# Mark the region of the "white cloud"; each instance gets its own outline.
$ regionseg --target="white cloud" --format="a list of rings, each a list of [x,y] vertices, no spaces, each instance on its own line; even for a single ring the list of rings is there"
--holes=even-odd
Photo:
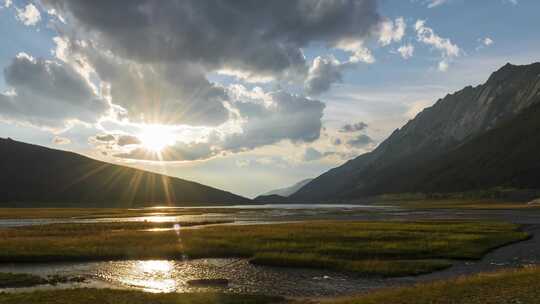
[[[388,20],[383,21],[380,25],[379,42],[382,46],[388,45],[393,42],[400,42],[405,35],[406,27],[406,23],[403,17],[400,17],[394,20],[396,21]]]
[[[339,42],[336,46],[337,48],[351,53],[349,60],[350,63],[357,63],[362,62],[370,64],[374,63],[375,59],[372,53],[368,48],[364,46],[364,42],[357,40],[344,40]]]
[[[415,24],[415,29],[417,33],[417,39],[418,41],[430,46],[437,50],[441,52],[441,60],[439,63],[439,71],[445,71],[448,69],[449,63],[453,58],[460,56],[462,51],[456,44],[452,43],[450,39],[446,38],[443,38],[436,34],[432,28],[426,26],[424,20],[418,20]]]
[[[9,8],[12,4],[12,0],[5,0],[3,6],[1,3],[0,5],[0,9],[5,8]]]
[[[444,72],[448,71],[449,65],[448,61],[447,60],[444,60],[440,61],[438,65],[438,69],[439,71]]]
[[[41,15],[39,11],[36,7],[36,6],[30,3],[30,4],[26,5],[24,9],[18,9],[20,8],[15,9],[17,10],[16,18],[24,24],[24,25],[29,26],[35,26],[41,19]],[[8,7],[7,2],[6,0],[6,7]]]
[[[415,49],[413,45],[409,43],[409,44],[404,45],[397,49],[398,52],[401,56],[402,58],[407,59],[411,58],[413,56],[414,52]]]
[[[476,47],[476,51],[478,51],[482,49],[487,48],[491,46],[496,42],[489,37],[484,37],[486,38],[482,38],[478,39],[478,41],[479,45]]]
[[[448,0],[430,0],[428,1],[427,2],[427,6],[428,8],[432,8],[437,7],[444,4],[448,2]]]
[[[494,42],[491,38],[487,37],[483,39],[482,42],[485,46],[489,46],[493,44]]]
[[[19,53],[4,70],[4,78],[9,88],[9,94],[0,94],[0,117],[4,120],[28,124],[49,129],[63,129],[77,121],[89,123],[95,122],[111,109],[109,102],[97,93],[84,77],[69,65],[47,60],[37,59],[24,53]]]

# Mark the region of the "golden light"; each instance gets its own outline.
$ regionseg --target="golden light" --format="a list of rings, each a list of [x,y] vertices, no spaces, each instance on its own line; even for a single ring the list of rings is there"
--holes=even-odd
[[[143,261],[129,262],[128,267],[122,269],[120,280],[123,284],[130,286],[141,287],[144,291],[157,293],[160,292],[171,292],[177,289],[177,281],[173,278],[174,266],[174,262],[163,260],[149,260],[147,261]]]
[[[139,260],[138,265],[143,272],[150,273],[168,273],[172,270],[173,266],[172,262],[164,260],[149,260],[147,261],[140,261]]]
[[[140,139],[142,146],[149,150],[156,152],[160,152],[161,151],[168,146],[173,145],[175,141],[175,135],[166,127],[158,125],[147,125],[143,127],[143,131],[139,134],[138,138]]]

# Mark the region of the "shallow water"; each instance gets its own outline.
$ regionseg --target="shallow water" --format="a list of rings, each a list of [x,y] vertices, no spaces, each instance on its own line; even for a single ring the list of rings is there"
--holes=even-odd
[[[5,289],[0,291],[26,291],[40,289],[75,287],[122,288],[143,290],[149,292],[187,292],[216,291],[240,293],[252,293],[293,296],[331,296],[356,293],[373,288],[378,288],[388,283],[378,279],[366,279],[346,274],[329,271],[308,269],[295,269],[252,265],[246,259],[199,259],[182,261],[168,260],[141,260],[73,263],[25,264],[5,264],[0,266],[0,272],[9,272],[28,273],[44,276],[55,274],[67,276],[82,276],[88,279],[86,283],[75,283],[71,285],[43,286],[20,289]],[[205,288],[189,286],[187,281],[197,279],[219,279],[229,279],[229,285],[225,287],[209,287]]]
[[[226,221],[231,221],[237,224],[256,224],[274,221],[291,221],[295,219],[305,219],[320,216],[325,216],[325,214],[355,211],[355,212],[390,211],[392,207],[382,206],[354,205],[349,204],[267,204],[263,205],[245,205],[223,206],[176,207],[159,207],[141,208],[145,210],[162,208],[169,209],[199,209],[203,208],[214,209],[218,208],[233,209],[238,209],[238,212],[224,213],[211,213],[188,215],[168,215],[165,213],[156,212],[148,215],[135,217],[121,217],[81,219],[82,218],[54,218],[32,219],[0,219],[0,228],[5,227],[14,227],[61,223],[100,223],[123,222],[192,222],[213,220]]]

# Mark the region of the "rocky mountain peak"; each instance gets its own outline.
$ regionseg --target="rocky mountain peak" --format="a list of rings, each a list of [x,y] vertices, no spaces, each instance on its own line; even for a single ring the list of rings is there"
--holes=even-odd
[[[423,110],[414,119],[409,121],[406,125],[392,133],[378,148],[322,175],[298,191],[293,197],[304,199],[314,199],[309,193],[317,193],[318,198],[324,198],[343,190],[347,187],[361,189],[364,183],[362,179],[367,178],[365,170],[372,172],[396,163],[408,157],[430,158],[455,148],[472,138],[490,130],[501,123],[513,118],[524,110],[532,105],[540,102],[540,62],[528,65],[515,65],[507,64],[491,75],[486,83],[475,87],[468,86],[437,101],[434,105]],[[350,180],[334,182],[341,178]]]

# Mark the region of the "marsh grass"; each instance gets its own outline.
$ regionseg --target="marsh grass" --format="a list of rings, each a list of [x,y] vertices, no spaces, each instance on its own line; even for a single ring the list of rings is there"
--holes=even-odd
[[[505,202],[485,200],[433,200],[425,199],[427,200],[413,201],[397,201],[393,202],[393,205],[405,208],[416,209],[435,209],[468,210],[536,210],[540,209],[540,205],[534,205],[523,202]]]
[[[81,277],[71,277],[59,275],[50,275],[45,278],[40,276],[30,274],[18,273],[0,273],[0,288],[11,288],[30,287],[47,284],[54,285],[65,283],[80,283],[85,281],[85,278]]]
[[[186,294],[174,293],[166,293],[156,294],[130,290],[90,289],[71,289],[61,290],[39,291],[24,293],[0,293],[0,304],[49,304],[51,303],[60,304],[146,304],[150,303],[161,304],[258,304],[280,303],[284,302],[283,298],[257,295],[245,295],[223,294],[201,293]]]
[[[531,304],[540,303],[540,268],[535,267],[526,269],[501,271],[492,273],[488,273],[431,283],[419,284],[415,286],[382,290],[363,296],[321,302],[327,304],[452,304]]]
[[[513,242],[529,238],[528,234],[520,231],[517,225],[492,222],[463,222],[459,221],[417,222],[314,221],[298,223],[242,226],[238,225],[210,226],[203,229],[183,229],[179,231],[141,231],[139,225],[172,226],[172,223],[60,224],[0,229],[0,262],[30,262],[139,259],[207,258],[238,257],[250,258],[254,264],[275,266],[320,268],[354,272],[365,275],[396,276],[420,274],[448,267],[451,259],[478,259],[491,249]]]
[[[0,288],[10,288],[25,287],[29,287],[43,284],[47,284],[47,280],[39,276],[32,275],[28,274],[12,273],[0,273]]]

